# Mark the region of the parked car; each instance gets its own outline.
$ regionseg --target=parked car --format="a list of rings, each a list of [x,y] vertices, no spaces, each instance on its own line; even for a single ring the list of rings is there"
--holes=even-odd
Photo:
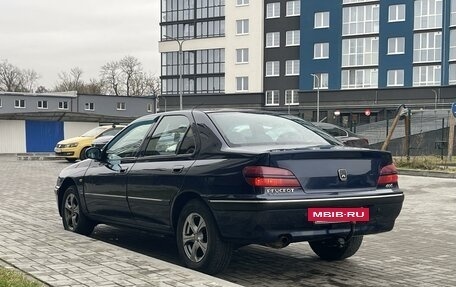
[[[229,263],[233,248],[250,244],[262,244],[279,249],[295,242],[308,241],[313,251],[324,260],[340,260],[354,255],[360,247],[364,235],[391,231],[401,210],[404,196],[398,187],[398,176],[390,152],[345,147],[332,137],[301,119],[281,114],[235,110],[205,111],[193,110],[160,113],[139,118],[120,132],[102,149],[95,147],[86,150],[89,159],[72,165],[62,170],[58,177],[55,190],[59,212],[65,229],[88,236],[98,223],[121,225],[175,236],[179,253],[186,266],[212,274],[222,271]]]
[[[55,155],[65,157],[68,162],[74,162],[78,159],[84,160],[86,157],[85,152],[91,145],[94,140],[100,137],[105,136],[113,136],[125,127],[124,125],[107,125],[103,126],[100,126],[92,129],[80,136],[67,139],[58,142],[54,149]]]
[[[339,140],[345,145],[348,146],[365,148],[369,148],[369,143],[368,139],[360,136],[354,133],[339,126],[333,124],[320,122],[313,122],[313,124]]]
[[[115,136],[113,135],[109,135],[107,136],[103,136],[99,137],[92,141],[91,147],[97,147],[101,149]]]

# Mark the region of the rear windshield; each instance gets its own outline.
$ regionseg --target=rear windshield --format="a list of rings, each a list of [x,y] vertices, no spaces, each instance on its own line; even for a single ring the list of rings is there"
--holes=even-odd
[[[277,144],[278,145],[300,145],[307,146],[318,145],[339,144],[336,142],[332,142],[330,138],[326,138],[312,130],[312,128],[304,121],[293,117],[268,114],[261,114],[241,112],[223,112],[219,113],[208,114],[222,135],[230,146],[265,145]]]
[[[83,137],[94,137],[98,135],[107,129],[105,128],[107,127],[97,127],[93,129],[88,131],[81,136]]]

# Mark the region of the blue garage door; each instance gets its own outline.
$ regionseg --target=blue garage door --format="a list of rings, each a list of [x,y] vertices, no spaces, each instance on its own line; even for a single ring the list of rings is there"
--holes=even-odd
[[[63,122],[39,121],[32,121],[26,120],[26,146],[27,152],[53,152],[55,146],[58,141],[62,140],[64,136],[63,127]]]

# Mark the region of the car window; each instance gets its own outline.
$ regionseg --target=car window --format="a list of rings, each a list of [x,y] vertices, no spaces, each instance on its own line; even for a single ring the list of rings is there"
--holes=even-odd
[[[229,145],[239,146],[248,145],[266,145],[277,144],[284,145],[288,144],[319,145],[327,145],[329,142],[319,135],[308,128],[304,125],[294,120],[279,116],[270,114],[261,114],[237,112],[224,112],[209,114],[211,118],[223,136],[227,141]]]
[[[100,136],[114,136],[120,131],[124,128],[122,127],[115,127],[117,128],[113,128],[106,131],[101,134]]]
[[[106,150],[108,160],[135,156],[137,151],[148,132],[150,128],[154,121],[144,121],[133,124],[126,129],[121,136],[117,138],[114,142],[111,142],[109,147]]]
[[[105,128],[107,127],[100,127],[102,126],[98,127],[92,129],[88,131],[82,135],[80,136],[83,137],[94,137],[98,135],[107,129]]]
[[[178,147],[183,145],[184,135],[188,134],[187,132],[189,129],[190,123],[186,116],[165,116],[160,122],[154,132],[146,147],[144,154],[144,156],[163,155],[173,155],[177,154]]]
[[[333,136],[348,136],[346,131],[343,130],[339,128],[335,127],[322,127],[322,129],[328,133]]]

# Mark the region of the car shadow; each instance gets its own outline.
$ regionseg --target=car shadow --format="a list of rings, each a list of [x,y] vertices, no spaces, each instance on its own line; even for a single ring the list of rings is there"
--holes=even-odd
[[[245,246],[234,251],[230,264],[224,272],[216,275],[216,277],[245,286],[275,286],[274,282],[282,284],[281,286],[307,286],[311,283],[328,284],[332,285],[345,280],[341,274],[341,270],[351,270],[351,272],[362,272],[363,268],[354,261],[350,260],[335,262],[329,262],[323,261],[316,257],[306,243],[302,244],[293,244],[283,249],[273,249],[257,245]],[[134,229],[114,227],[105,225],[98,225],[90,237],[108,243],[161,260],[174,264],[182,266],[176,245],[175,237],[163,236]]]

